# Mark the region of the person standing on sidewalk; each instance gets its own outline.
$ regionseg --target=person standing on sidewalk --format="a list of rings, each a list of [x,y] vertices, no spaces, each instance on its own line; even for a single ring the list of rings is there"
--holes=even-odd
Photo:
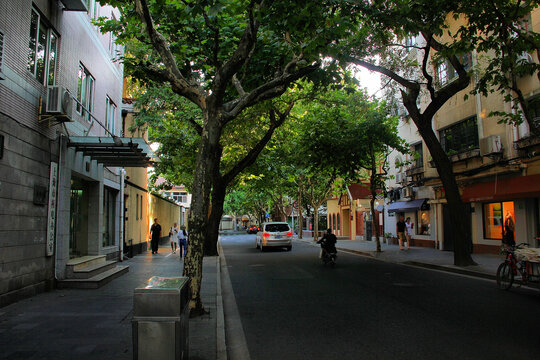
[[[405,224],[406,226],[406,232],[407,250],[409,250],[410,246],[411,236],[413,232],[412,227],[413,229],[413,225],[410,220],[410,217],[407,217]]]
[[[158,252],[159,240],[161,236],[161,227],[158,222],[158,218],[154,218],[154,222],[150,229],[151,235],[151,244],[152,254],[157,254]]]
[[[405,235],[406,225],[404,221],[404,217],[402,216],[400,216],[399,220],[396,225],[396,232],[399,240],[400,250],[403,250],[403,243],[406,239],[405,240]]]
[[[186,256],[187,251],[187,247],[188,233],[185,226],[181,226],[181,230],[178,232],[179,248],[179,253],[181,259],[183,257],[181,256]]]
[[[179,230],[177,226],[177,223],[174,223],[173,227],[171,227],[169,234],[169,238],[171,246],[171,249],[173,254],[176,252],[178,239],[178,234]]]

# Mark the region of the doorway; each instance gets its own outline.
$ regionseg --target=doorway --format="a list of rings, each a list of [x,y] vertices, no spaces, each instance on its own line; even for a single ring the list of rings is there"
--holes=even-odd
[[[70,225],[69,248],[69,259],[88,255],[88,203],[89,187],[86,181],[76,178],[72,178],[71,182],[70,199]]]

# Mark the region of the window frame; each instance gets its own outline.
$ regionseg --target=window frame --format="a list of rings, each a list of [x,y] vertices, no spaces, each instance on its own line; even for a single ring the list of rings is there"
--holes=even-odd
[[[115,103],[113,102],[109,96],[106,97],[105,118],[105,126],[110,132],[110,133],[114,134],[115,127],[116,123],[116,117],[117,107]]]
[[[78,102],[76,106],[76,112],[88,121],[91,121],[94,102],[95,92],[95,79],[85,66],[81,63],[79,63],[79,67],[77,85],[77,98]]]
[[[26,69],[38,82],[44,86],[53,86],[56,82],[58,58],[58,54],[59,36],[45,20],[40,12],[36,8],[32,7],[30,21],[30,28],[27,63]],[[35,30],[33,29],[34,17],[36,22],[35,26]],[[44,37],[44,42],[40,42],[42,34]],[[43,53],[42,57],[38,54],[41,52]],[[41,60],[43,65],[38,65]],[[44,49],[39,50],[40,46]]]
[[[440,142],[443,149],[447,154],[451,155],[450,152],[453,151],[453,153],[459,153],[475,149],[479,149],[478,120],[476,114],[438,130]],[[473,127],[475,131],[470,134],[464,134],[467,138],[468,142],[466,143],[463,142],[463,136],[459,136],[460,139],[459,144],[462,144],[458,148],[447,148],[451,145],[447,144],[451,141],[447,137],[447,133],[452,129],[457,132],[459,128],[470,121],[474,121],[474,126],[471,126],[471,130]],[[470,141],[469,137],[474,138]],[[468,127],[465,125],[465,130]],[[455,144],[450,144],[454,147]]]
[[[424,167],[424,163],[423,161],[424,157],[423,152],[423,142],[421,141],[419,142],[411,145],[414,147],[414,151],[415,153],[419,153],[420,157],[416,159],[412,158],[414,159],[414,168],[422,168]],[[419,152],[418,150],[419,148]]]

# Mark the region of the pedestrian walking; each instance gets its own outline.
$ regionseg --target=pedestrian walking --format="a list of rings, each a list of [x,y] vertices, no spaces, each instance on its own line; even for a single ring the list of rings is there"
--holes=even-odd
[[[178,240],[178,234],[179,230],[177,226],[177,223],[174,223],[169,232],[169,238],[171,246],[171,250],[173,254],[176,253]]]
[[[413,233],[413,223],[411,223],[410,218],[411,217],[407,217],[405,224],[406,226],[406,232],[407,250],[409,250],[410,246],[411,236]]]
[[[406,225],[404,221],[404,217],[402,216],[400,216],[399,220],[396,225],[396,229],[397,235],[399,240],[400,250],[403,250],[403,242],[406,241],[405,236]]]
[[[181,226],[181,230],[178,233],[178,238],[179,242],[178,247],[179,245],[179,253],[181,259],[184,256],[186,256],[187,250],[187,243],[189,234],[188,233],[185,226]]]
[[[161,225],[159,225],[158,220],[157,218],[154,218],[154,222],[150,229],[151,235],[151,244],[152,254],[157,254],[158,252],[159,240],[161,236]]]

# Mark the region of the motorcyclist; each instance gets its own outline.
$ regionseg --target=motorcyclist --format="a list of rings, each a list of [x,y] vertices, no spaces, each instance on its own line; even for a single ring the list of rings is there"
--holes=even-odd
[[[337,253],[337,251],[335,245],[337,241],[337,237],[333,234],[332,235],[332,231],[329,227],[329,229],[327,229],[327,233],[323,235],[323,237],[316,243],[320,244],[323,250],[330,254],[333,253]]]

